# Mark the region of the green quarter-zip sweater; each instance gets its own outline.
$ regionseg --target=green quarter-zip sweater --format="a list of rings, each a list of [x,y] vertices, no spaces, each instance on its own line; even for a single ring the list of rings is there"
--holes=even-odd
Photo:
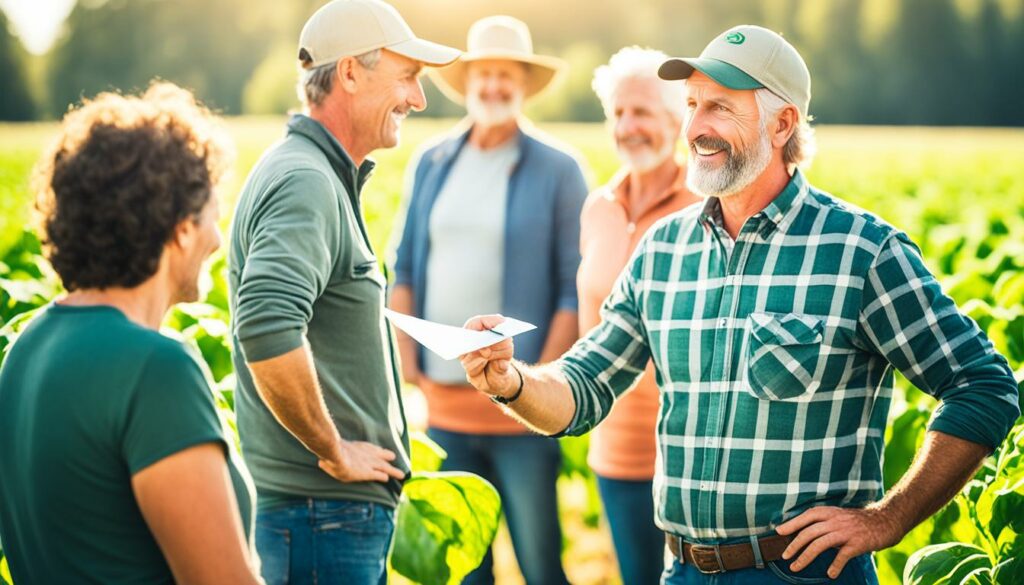
[[[372,482],[341,483],[318,468],[317,458],[277,421],[258,393],[246,363],[270,359],[292,351],[308,341],[328,411],[344,440],[363,440],[398,453],[394,466],[409,471],[408,436],[399,392],[400,384],[390,326],[382,318],[387,284],[369,240],[358,196],[374,165],[370,160],[357,167],[338,141],[317,121],[298,114],[289,121],[285,138],[270,148],[251,171],[238,201],[230,235],[229,278],[234,357],[238,386],[236,396],[238,426],[244,456],[262,500],[287,496],[368,501],[395,507],[401,485]]]

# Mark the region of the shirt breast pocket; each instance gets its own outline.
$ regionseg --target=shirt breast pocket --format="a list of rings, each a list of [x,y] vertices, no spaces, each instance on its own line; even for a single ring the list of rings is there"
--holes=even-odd
[[[747,378],[747,388],[757,398],[767,400],[782,400],[799,398],[815,386],[814,378],[822,353],[822,344],[824,324],[820,318],[798,314],[758,313],[748,315]]]

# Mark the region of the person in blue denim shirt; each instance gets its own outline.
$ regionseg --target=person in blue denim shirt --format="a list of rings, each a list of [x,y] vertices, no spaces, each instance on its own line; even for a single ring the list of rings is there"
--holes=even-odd
[[[538,325],[536,330],[517,337],[519,358],[528,362],[550,361],[571,346],[578,333],[575,277],[579,263],[579,218],[588,188],[575,158],[543,140],[520,117],[523,102],[547,86],[562,67],[561,61],[533,54],[527,25],[510,17],[483,18],[469,32],[469,52],[452,66],[438,70],[436,79],[447,95],[467,105],[467,124],[425,150],[411,169],[405,226],[395,231],[399,237],[391,309],[433,321],[461,326],[469,315],[497,311]],[[562,459],[558,442],[535,434],[503,414],[495,404],[469,387],[460,364],[423,351],[399,333],[404,378],[422,388],[428,404],[428,434],[449,453],[442,469],[473,472],[491,481],[500,492],[518,562],[527,583],[538,585],[567,582],[561,563],[561,541],[555,486]],[[465,583],[493,583],[490,554]]]

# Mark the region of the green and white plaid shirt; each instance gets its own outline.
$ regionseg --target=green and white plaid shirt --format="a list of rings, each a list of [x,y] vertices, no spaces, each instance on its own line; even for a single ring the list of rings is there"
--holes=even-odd
[[[893,366],[919,388],[942,400],[929,428],[993,447],[1000,443],[1019,414],[1016,383],[1008,366],[974,322],[962,314],[925,267],[916,247],[897,229],[814,188],[797,172],[780,196],[745,223],[734,243],[721,225],[719,201],[714,198],[669,217],[652,228],[631,259],[602,310],[603,321],[559,361],[576,400],[576,415],[564,434],[583,434],[598,424],[653,360],[661,396],[654,494],[658,526],[691,541],[711,542],[771,532],[778,524],[815,505],[862,506],[881,497],[884,432],[893,389]]]

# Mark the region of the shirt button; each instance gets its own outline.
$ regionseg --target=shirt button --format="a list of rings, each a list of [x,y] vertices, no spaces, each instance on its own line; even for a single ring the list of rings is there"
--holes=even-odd
[[[701,483],[700,485],[700,489],[703,490],[707,490],[708,488],[707,484],[705,483]]]
[[[727,318],[722,318],[721,320],[720,318],[719,324],[721,327],[725,327],[727,324]]]

